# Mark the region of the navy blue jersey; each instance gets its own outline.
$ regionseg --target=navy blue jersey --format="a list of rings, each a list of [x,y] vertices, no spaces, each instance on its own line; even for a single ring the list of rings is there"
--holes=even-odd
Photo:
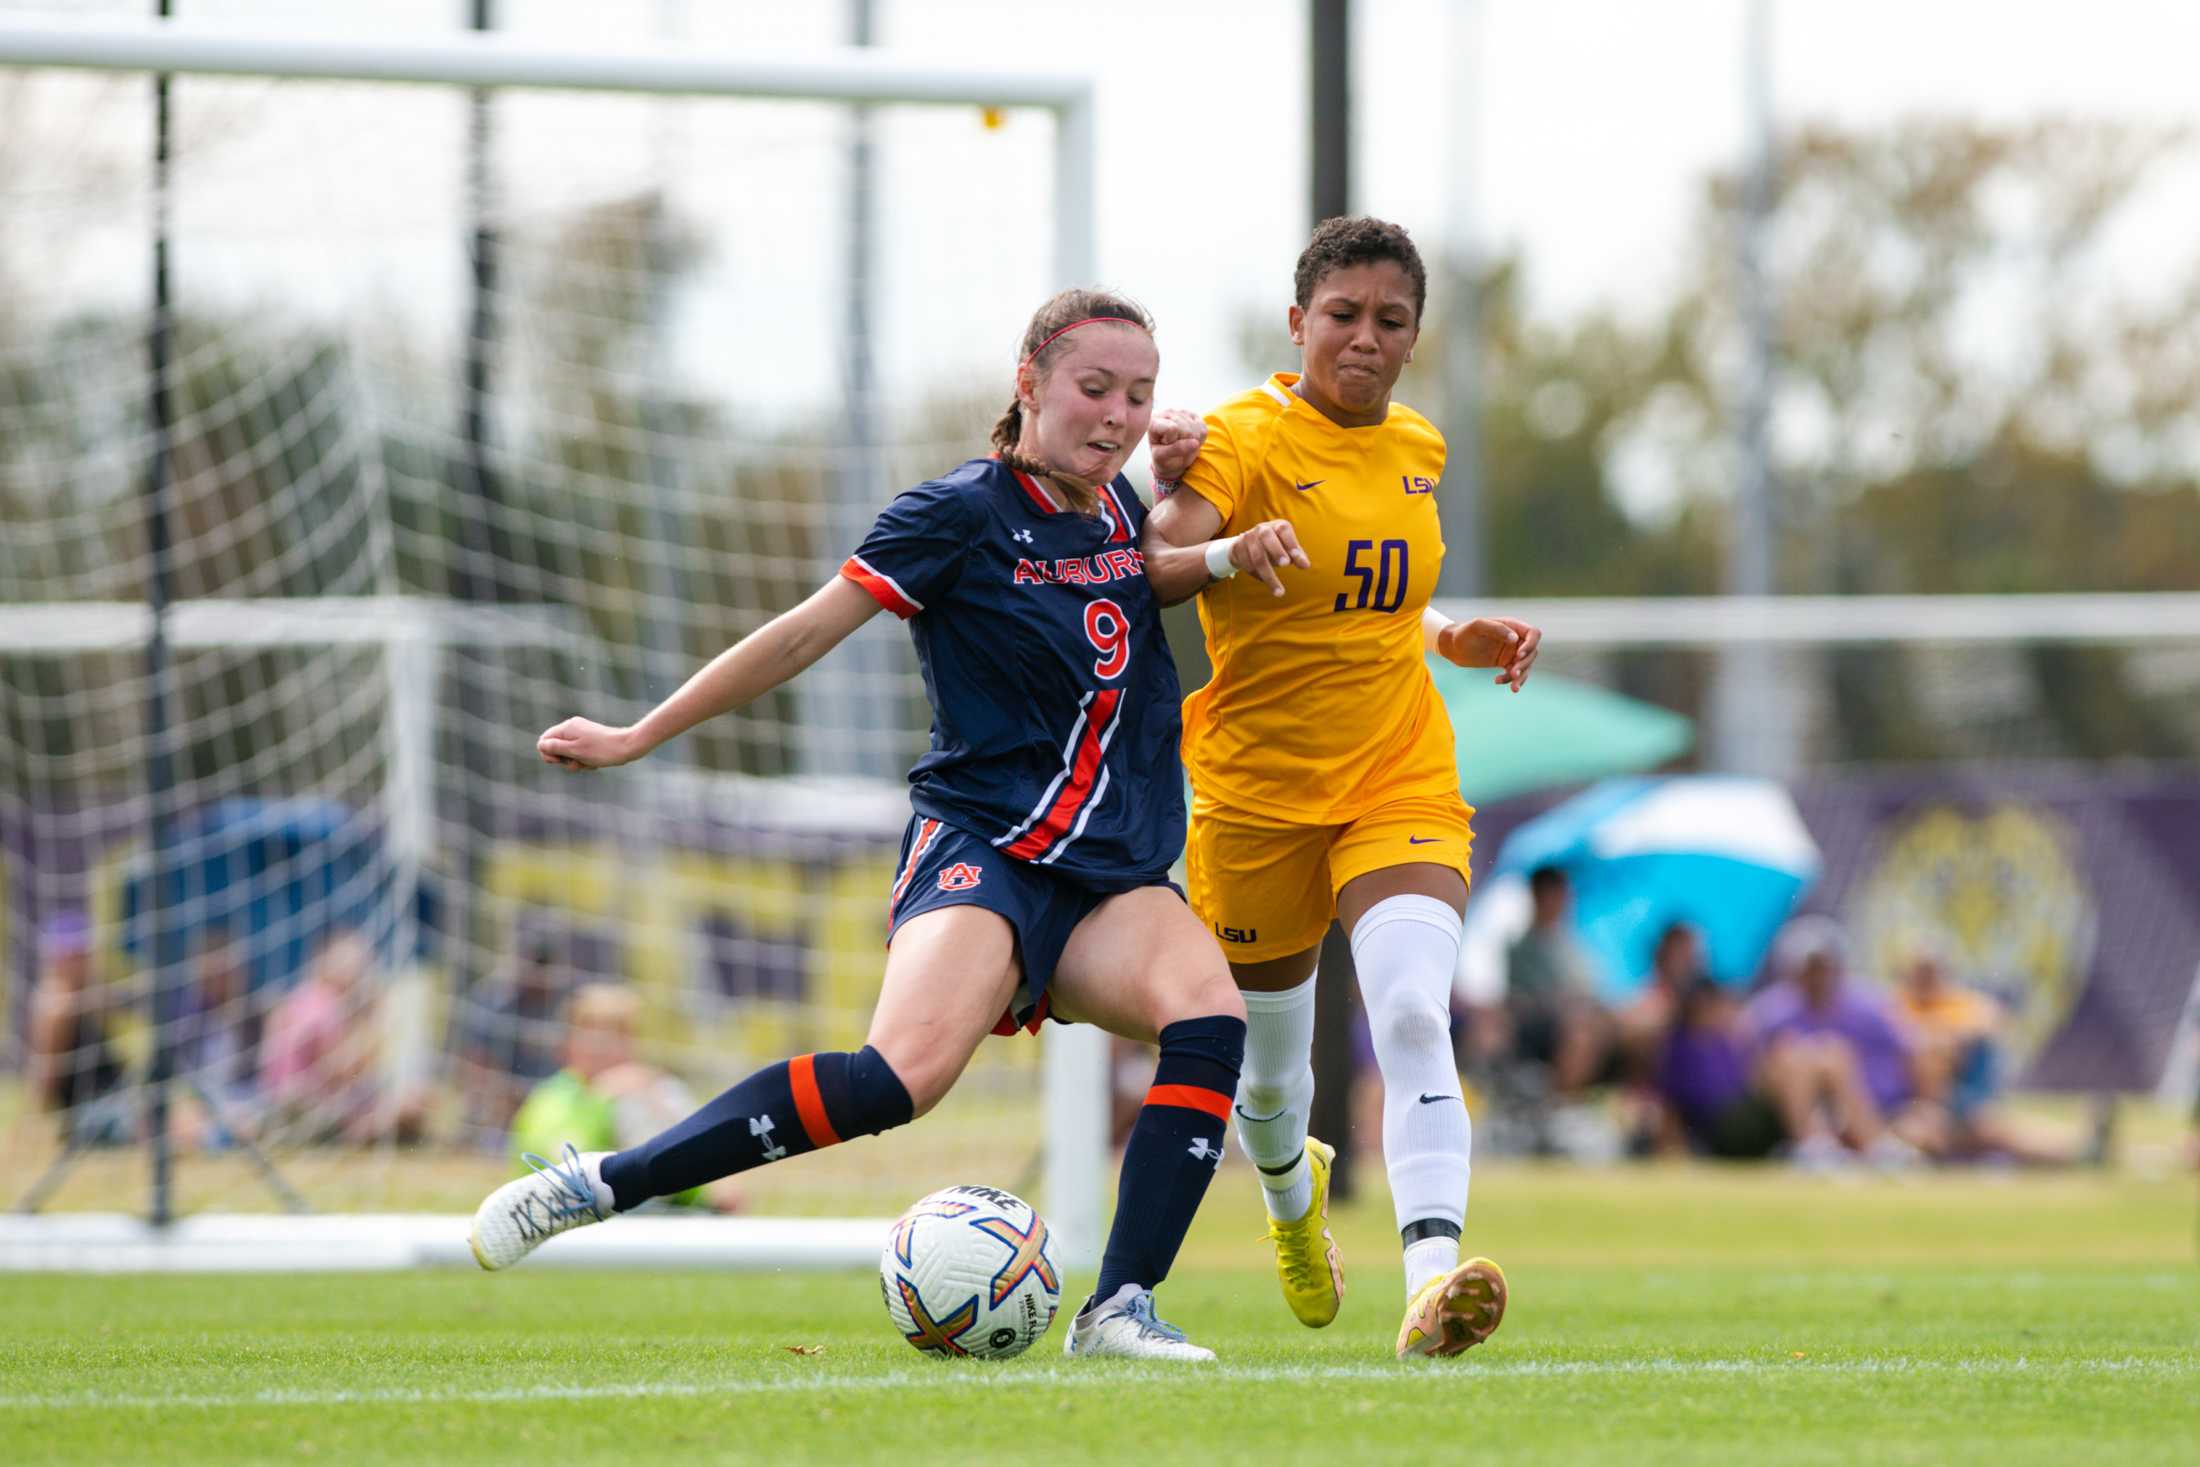
[[[986,839],[1006,854],[1103,887],[1126,887],[1159,881],[1181,852],[1186,825],[1180,757],[1180,689],[1138,545],[1145,508],[1122,477],[1101,488],[1099,516],[1056,509],[1032,479],[991,459],[979,459],[895,497],[841,572],[910,624],[933,715],[931,748],[910,773],[914,810]]]

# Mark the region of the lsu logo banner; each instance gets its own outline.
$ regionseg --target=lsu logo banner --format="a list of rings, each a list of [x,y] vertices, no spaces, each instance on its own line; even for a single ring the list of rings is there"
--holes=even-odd
[[[2104,773],[2066,768],[1980,768],[1821,778],[1796,789],[1797,803],[1825,854],[1825,874],[1808,905],[1846,920],[1858,973],[1892,983],[1922,951],[1941,961],[1951,978],[1999,998],[2007,1013],[2004,1041],[2017,1085],[2066,1090],[2149,1089],[2161,1080],[2200,960],[2200,782],[2187,770]]]
[[[1912,810],[1886,830],[1878,857],[1849,899],[1851,922],[1867,972],[1893,978],[1920,953],[1931,952],[1947,962],[1956,980],[1992,992],[2012,1010],[2014,1059],[2028,1064],[2071,1016],[2092,958],[2097,927],[2090,885],[2074,856],[2081,843],[2052,812],[2009,801],[1976,809],[1937,803]]]

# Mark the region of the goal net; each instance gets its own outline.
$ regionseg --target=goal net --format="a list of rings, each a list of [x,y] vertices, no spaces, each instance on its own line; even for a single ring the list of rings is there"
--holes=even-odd
[[[830,576],[890,494],[982,451],[1029,311],[1090,264],[1087,102],[1076,79],[930,71],[851,51],[737,65],[670,50],[566,53],[506,40],[327,42],[0,14],[0,981],[7,1017],[0,1147],[27,1180],[72,1136],[82,1144],[45,1206],[135,1211],[143,1201],[144,1084],[164,1058],[174,1067],[175,1211],[273,1207],[247,1167],[255,1146],[314,1209],[464,1210],[511,1167],[514,1108],[562,1066],[606,1067],[567,1020],[589,994],[627,1084],[609,1122],[630,1133],[788,1052],[860,1046],[882,963],[885,901],[907,806],[901,775],[927,745],[925,699],[902,628],[882,617],[794,684],[620,772],[579,778],[536,761],[534,735],[571,713],[624,722]],[[1096,1220],[1104,1108],[1093,1041],[994,1041],[918,1138],[867,1141],[747,1180],[750,1214],[884,1214],[951,1180],[1045,1190],[1078,1247]],[[163,130],[150,71],[173,70]]]

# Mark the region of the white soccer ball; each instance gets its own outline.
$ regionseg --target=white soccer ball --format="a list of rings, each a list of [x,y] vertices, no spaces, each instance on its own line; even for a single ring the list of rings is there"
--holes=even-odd
[[[1007,1191],[981,1186],[957,1186],[936,1191],[911,1206],[893,1225],[880,1261],[882,1292],[893,1326],[918,1350],[941,1356],[1001,1359],[1019,1355],[1047,1333],[1060,1303],[1060,1278],[1046,1225],[1033,1208]]]

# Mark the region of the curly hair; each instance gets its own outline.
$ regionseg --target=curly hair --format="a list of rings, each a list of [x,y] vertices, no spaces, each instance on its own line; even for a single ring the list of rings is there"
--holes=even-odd
[[[1153,334],[1152,317],[1133,300],[1112,292],[1087,287],[1064,290],[1044,303],[1030,319],[1019,350],[1019,364],[1031,366],[1042,381],[1049,368],[1070,346],[1060,333],[1077,322],[1096,319],[1121,321]],[[990,438],[1002,463],[1037,477],[1048,478],[1060,488],[1073,509],[1090,515],[1098,509],[1097,487],[1017,451],[1023,419],[1020,401],[1015,396],[993,427]]]
[[[1321,222],[1296,263],[1294,279],[1296,304],[1303,310],[1310,307],[1314,290],[1327,275],[1339,269],[1384,260],[1396,262],[1412,283],[1416,323],[1424,313],[1427,288],[1426,270],[1418,250],[1403,226],[1374,218],[1338,216]]]

